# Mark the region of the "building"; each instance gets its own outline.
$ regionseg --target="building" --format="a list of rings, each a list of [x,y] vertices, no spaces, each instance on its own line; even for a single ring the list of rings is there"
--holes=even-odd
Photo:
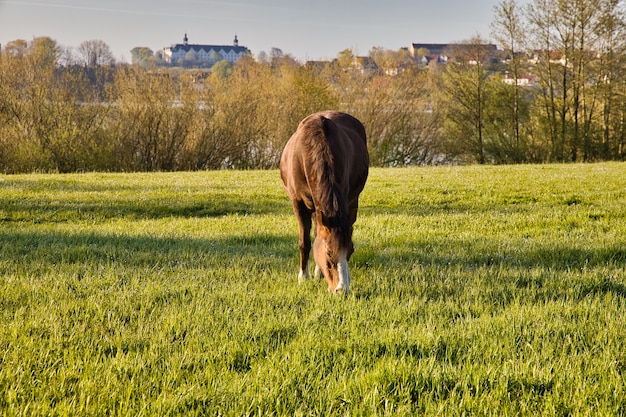
[[[478,45],[470,44],[440,44],[418,43],[411,43],[409,49],[409,53],[412,58],[418,60],[418,62],[427,63],[433,60],[441,63],[445,63],[452,59],[458,59],[479,48],[482,53],[489,57],[493,57],[497,52],[497,47],[493,44],[482,44]]]
[[[409,50],[410,56],[415,59],[421,56],[440,56],[444,55],[448,52],[449,46],[448,44],[439,44],[417,43],[411,43]]]
[[[162,56],[165,61],[171,64],[176,65],[185,61],[194,62],[200,64],[211,65],[219,61],[224,60],[234,63],[240,58],[251,54],[248,48],[243,46],[239,46],[238,38],[235,34],[233,45],[211,45],[189,44],[187,35],[185,33],[182,44],[174,44],[169,47],[164,48]]]

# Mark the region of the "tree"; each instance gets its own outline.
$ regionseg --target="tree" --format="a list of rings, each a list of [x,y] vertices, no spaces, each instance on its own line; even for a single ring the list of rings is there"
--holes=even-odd
[[[186,68],[190,68],[198,65],[199,63],[196,52],[192,50],[191,50],[186,53],[184,57],[183,66]]]
[[[154,53],[151,48],[145,47],[136,47],[131,50],[131,60],[132,64],[146,66],[151,66],[155,61]]]
[[[565,66],[570,73],[569,82],[564,80],[563,89],[571,88],[571,102],[567,103],[571,114],[570,153],[571,161],[576,161],[580,159],[581,146],[584,161],[589,160],[591,151],[591,124],[595,109],[595,89],[591,87],[589,77],[594,58],[591,52],[594,48],[592,36],[592,26],[598,10],[597,3],[586,0],[559,0],[557,4],[557,15],[556,26],[565,56]]]
[[[57,64],[62,51],[56,41],[48,37],[39,37],[33,39],[29,46],[28,55],[34,64],[46,68],[54,68]]]
[[[260,62],[266,63],[270,61],[270,59],[266,51],[260,51],[257,55],[257,61]]]
[[[222,60],[215,63],[211,68],[211,77],[221,79],[225,79],[229,77],[233,72],[233,65],[230,61]]]
[[[182,101],[172,74],[167,72],[149,72],[140,67],[134,66],[118,72],[115,81],[115,116],[112,121],[113,141],[123,170],[148,171],[170,171],[179,169],[180,160],[188,140],[198,105],[197,100]]]
[[[433,98],[429,82],[430,73],[425,70],[420,71],[405,71],[397,75],[375,76],[363,84],[363,99],[358,103],[362,106],[356,112],[367,127],[371,162],[377,166],[390,166],[421,165],[433,162],[439,155],[439,145],[441,126],[443,122],[442,114]]]
[[[397,75],[403,65],[405,65],[408,61],[408,51],[400,49],[399,51],[395,51],[378,47],[370,49],[369,55],[372,60],[376,63],[378,67],[382,69],[385,74],[390,75]]]
[[[489,57],[483,39],[479,36],[475,36],[466,44],[459,47],[455,54],[457,58],[454,62],[448,62],[444,77],[444,85],[448,110],[445,127],[448,143],[447,152],[463,159],[468,158],[473,161],[482,164],[488,162],[485,144],[485,124],[487,119],[486,110],[488,98],[487,80],[489,75],[485,66]]]
[[[24,56],[27,52],[28,46],[28,42],[22,39],[19,39],[8,42],[4,48],[4,52],[9,55],[15,57],[20,56]]]
[[[626,107],[623,98],[626,91],[626,74],[624,70],[626,62],[626,17],[621,0],[601,0],[599,15],[594,27],[594,31],[598,40],[598,49],[600,57],[597,68],[598,72],[597,76],[600,99],[602,103],[602,110],[600,155],[602,159],[609,159],[613,158],[622,159],[626,156],[626,134],[623,121],[626,117]]]
[[[559,59],[564,57],[563,50],[559,48],[555,31],[555,21],[554,0],[534,0],[527,6],[527,18],[529,25],[529,45],[535,54],[536,67],[535,69],[538,80],[539,96],[536,102],[538,125],[536,134],[543,133],[548,139],[550,150],[545,160],[558,161],[563,161],[565,157],[567,94],[567,89],[563,88],[567,78],[567,66],[560,64]],[[555,51],[561,51],[561,56],[556,56]]]
[[[351,49],[346,49],[339,52],[337,58],[337,63],[341,69],[346,70],[353,67],[356,56]]]
[[[211,94],[212,108],[214,112],[206,129],[211,135],[204,138],[205,143],[212,144],[212,148],[205,147],[206,161],[211,161],[212,167],[246,168],[263,168],[267,157],[272,158],[276,150],[271,140],[267,138],[265,131],[267,124],[266,119],[273,121],[280,119],[269,107],[272,98],[275,84],[271,76],[271,69],[269,64],[255,62],[251,57],[242,57],[234,67],[231,75],[224,79],[211,77],[209,90]]]
[[[79,58],[79,62],[86,67],[94,67],[106,65],[111,65],[115,64],[115,59],[109,46],[104,41],[98,40],[88,40],[81,43],[76,50]]]
[[[76,65],[76,57],[72,47],[66,47],[65,48],[61,48],[60,56],[59,57],[58,64],[63,67],[69,67],[75,65]]]
[[[276,47],[272,47],[270,51],[270,60],[273,60],[281,58],[284,54],[282,50],[282,49]]]
[[[491,162],[496,163],[507,163],[541,162],[541,153],[528,138],[530,138],[530,111],[532,99],[532,91],[527,87],[515,86],[509,83],[505,83],[501,75],[493,75],[488,79],[487,87],[489,91],[486,113],[487,118],[485,128],[486,135],[485,150]],[[519,131],[519,140],[515,137]]]
[[[2,56],[0,60],[0,116],[2,120],[0,133],[6,158],[3,162],[3,170],[11,173],[36,169],[69,172],[95,168],[102,155],[103,124],[109,107],[97,105],[97,90],[93,89],[84,71],[74,68],[59,68],[53,65],[56,43],[43,40],[35,44],[30,52],[33,56]]]
[[[608,126],[617,101],[618,79],[614,78],[621,70],[622,64],[616,59],[619,55],[613,53],[620,50],[623,20],[623,4],[618,0],[613,1],[607,0],[596,1],[584,0],[533,0],[528,7],[529,32],[533,47],[539,54],[537,72],[541,94],[538,98],[538,130],[549,134],[551,145],[550,160],[563,161],[589,161],[599,157],[610,141],[611,130]],[[617,132],[624,130],[618,127]]]
[[[209,63],[212,65],[223,60],[224,60],[223,56],[219,53],[216,51],[212,50],[209,57]]]
[[[422,47],[423,48],[418,48],[417,52],[416,50],[417,56],[418,57],[425,57],[429,55],[430,55],[430,51],[426,48]]]
[[[519,81],[523,75],[522,56],[524,49],[523,41],[526,31],[515,0],[504,0],[494,7],[495,20],[492,24],[492,31],[495,39],[504,49],[508,55],[511,80],[510,88],[511,99],[501,103],[511,103],[504,106],[510,109],[510,115],[511,123],[503,123],[511,128],[502,132],[502,137],[509,137],[512,143],[508,144],[511,152],[510,157],[512,162],[523,162],[524,156],[521,130],[522,128],[522,87]]]

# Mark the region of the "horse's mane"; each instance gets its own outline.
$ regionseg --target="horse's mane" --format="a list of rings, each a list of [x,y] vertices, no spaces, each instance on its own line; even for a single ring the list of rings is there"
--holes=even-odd
[[[328,222],[327,226],[341,230],[342,238],[349,242],[350,237],[349,232],[350,228],[347,211],[347,205],[342,191],[337,183],[335,173],[335,160],[329,137],[336,133],[339,128],[334,121],[320,115],[303,123],[303,136],[305,148],[310,158],[306,168],[306,174],[317,210],[321,211]]]

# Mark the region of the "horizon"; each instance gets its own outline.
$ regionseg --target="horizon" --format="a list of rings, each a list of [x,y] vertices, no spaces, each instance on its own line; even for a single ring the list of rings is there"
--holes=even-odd
[[[283,0],[239,0],[227,2],[220,0],[187,0],[183,2],[137,0],[124,2],[117,0],[104,7],[94,0],[0,0],[0,45],[19,39],[29,40],[46,35],[65,48],[75,48],[87,40],[100,40],[109,45],[117,62],[130,62],[131,50],[136,47],[147,47],[155,52],[171,45],[181,42],[186,32],[192,44],[231,45],[236,34],[240,45],[248,48],[255,57],[261,52],[269,53],[272,48],[277,48],[301,61],[331,59],[343,50],[350,49],[357,55],[366,55],[374,48],[393,50],[409,47],[411,43],[458,43],[478,35],[486,41],[490,41],[490,25],[493,18],[493,8],[500,0],[480,0],[470,5],[463,0],[443,0],[435,4],[422,1],[390,0],[382,7],[371,0],[366,1],[356,8],[343,2],[320,1],[313,6],[305,2],[287,3]]]

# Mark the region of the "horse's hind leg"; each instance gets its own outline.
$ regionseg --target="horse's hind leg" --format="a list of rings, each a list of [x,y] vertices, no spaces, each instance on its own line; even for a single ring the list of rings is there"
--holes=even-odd
[[[310,277],[308,265],[311,247],[311,238],[310,233],[312,222],[311,217],[311,213],[302,201],[298,202],[294,201],[293,206],[294,213],[297,219],[299,227],[299,239],[298,243],[300,254],[300,268],[298,278],[300,282]]]

